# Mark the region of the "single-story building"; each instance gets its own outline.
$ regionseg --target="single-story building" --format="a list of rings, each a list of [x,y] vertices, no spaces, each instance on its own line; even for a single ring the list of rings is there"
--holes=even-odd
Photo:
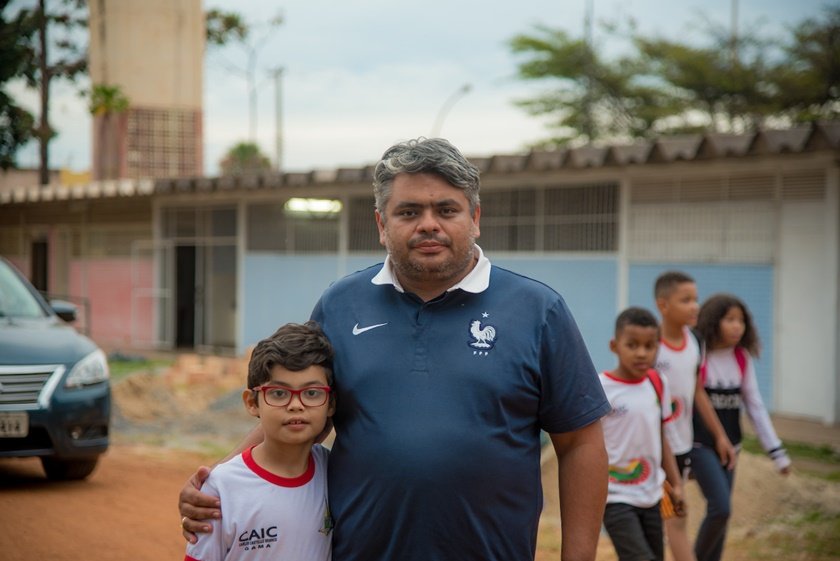
[[[834,423],[840,418],[840,121],[738,135],[711,134],[671,137],[629,145],[583,148],[470,158],[482,170],[481,246],[493,262],[542,281],[563,294],[575,315],[598,369],[612,368],[614,360],[607,347],[616,313],[630,304],[654,308],[652,284],[662,270],[681,269],[696,277],[701,298],[722,290],[741,295],[754,314],[765,349],[758,364],[760,389],[771,411]],[[20,187],[0,193],[0,252],[51,293],[75,297],[88,306],[84,322],[93,338],[107,348],[191,348],[199,351],[240,353],[284,322],[306,320],[321,291],[340,276],[383,260],[373,216],[372,166],[355,168],[255,176],[158,180],[122,180],[71,186]]]

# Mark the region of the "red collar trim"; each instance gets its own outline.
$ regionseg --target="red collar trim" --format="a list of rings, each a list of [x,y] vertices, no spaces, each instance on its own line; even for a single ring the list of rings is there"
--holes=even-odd
[[[688,341],[689,334],[687,334],[684,328],[682,333],[683,337],[682,342],[679,346],[672,345],[667,342],[664,337],[660,339],[661,344],[674,351],[681,351],[685,349],[687,345]]]
[[[311,452],[309,457],[308,464],[306,471],[298,477],[290,478],[280,476],[267,471],[256,463],[252,455],[253,447],[243,451],[242,454],[243,461],[248,468],[261,478],[273,484],[284,487],[299,487],[304,485],[313,479],[315,472],[315,463],[314,458]]]
[[[603,374],[608,378],[617,382],[627,384],[633,385],[642,383],[648,378],[646,377],[640,379],[630,380],[616,377],[610,372],[604,371]]]

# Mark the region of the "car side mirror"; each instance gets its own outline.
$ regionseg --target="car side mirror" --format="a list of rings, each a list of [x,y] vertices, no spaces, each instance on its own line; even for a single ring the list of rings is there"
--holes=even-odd
[[[77,307],[72,303],[61,300],[50,300],[50,305],[57,315],[66,322],[71,323],[77,319]]]

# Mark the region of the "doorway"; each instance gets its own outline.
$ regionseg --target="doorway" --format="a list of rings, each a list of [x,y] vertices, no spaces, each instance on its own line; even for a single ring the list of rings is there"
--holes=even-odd
[[[193,348],[195,344],[195,327],[196,305],[199,295],[196,284],[196,275],[195,260],[196,250],[195,246],[177,246],[175,253],[175,277],[176,281],[175,296],[175,348]]]
[[[210,352],[225,352],[236,349],[237,280],[236,207],[182,207],[163,210],[163,244],[172,247],[169,264],[162,268],[171,272],[171,276],[162,274],[163,293],[171,294],[170,302],[161,301],[161,306],[170,306],[171,315],[162,310],[161,317],[170,317],[171,333],[171,345],[176,348]]]
[[[49,276],[48,265],[48,257],[49,251],[47,237],[41,237],[32,241],[31,249],[31,283],[35,288],[43,293],[48,292],[48,280]]]

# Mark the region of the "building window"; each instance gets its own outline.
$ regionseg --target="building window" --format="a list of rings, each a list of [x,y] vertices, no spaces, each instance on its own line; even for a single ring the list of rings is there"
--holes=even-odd
[[[542,188],[530,187],[481,193],[481,236],[479,241],[484,249],[498,251],[616,251],[617,189],[615,184],[599,184],[595,185],[561,186]]]
[[[258,203],[247,205],[247,250],[252,251],[264,251],[291,254],[322,253],[334,253],[338,251],[339,230],[339,219],[342,208],[340,201],[325,199],[299,199],[276,203]]]
[[[132,108],[128,113],[127,156],[127,176],[134,178],[160,178],[196,176],[201,174],[201,148],[200,137],[197,133],[200,128],[201,111],[182,109],[162,109]]]
[[[350,198],[348,205],[349,242],[348,246],[350,252],[381,252],[383,249],[379,242],[379,235],[374,216],[375,202],[373,195],[367,196]]]

